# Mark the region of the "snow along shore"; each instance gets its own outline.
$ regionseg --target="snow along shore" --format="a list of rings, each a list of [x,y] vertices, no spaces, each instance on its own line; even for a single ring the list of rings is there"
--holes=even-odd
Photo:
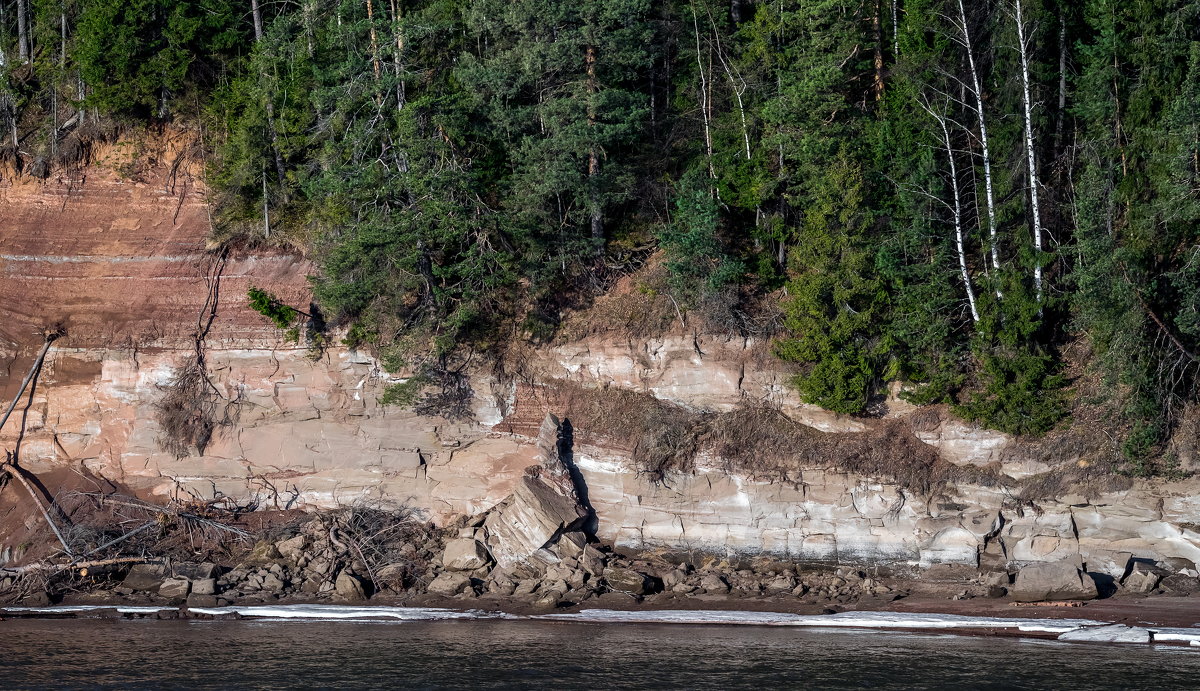
[[[495,619],[647,624],[785,626],[887,630],[891,629],[944,631],[978,629],[1012,630],[1029,633],[1059,634],[1059,640],[1120,643],[1181,643],[1200,648],[1200,627],[1131,627],[1089,619],[1012,618],[930,613],[852,611],[826,615],[809,615],[765,612],[680,610],[628,611],[593,609],[570,613],[535,615],[515,615],[492,611],[421,607],[363,606],[312,604],[188,608],[189,613],[207,616],[235,615],[260,620],[321,620],[394,622]],[[0,612],[18,615],[63,615],[113,609],[122,614],[153,615],[176,607],[79,605],[47,607],[4,607]]]

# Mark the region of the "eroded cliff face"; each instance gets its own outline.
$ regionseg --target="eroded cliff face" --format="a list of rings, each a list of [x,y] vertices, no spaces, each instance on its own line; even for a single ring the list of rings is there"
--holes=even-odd
[[[277,331],[246,306],[246,287],[259,285],[298,305],[306,302],[309,266],[302,257],[275,251],[234,250],[219,265],[205,245],[209,224],[199,181],[164,186],[162,170],[134,183],[98,167],[84,180],[6,184],[0,204],[0,276],[3,388],[10,396],[29,362],[38,327],[62,320],[70,335],[54,348],[34,395],[0,434],[0,446],[12,448],[22,423],[21,464],[34,472],[81,465],[146,497],[228,498],[265,507],[326,507],[357,502],[405,503],[439,521],[490,509],[511,495],[528,466],[538,463],[537,428],[547,412],[560,414],[563,387],[626,388],[696,411],[730,411],[747,401],[770,404],[804,425],[829,434],[858,434],[889,421],[845,418],[801,403],[786,385],[788,372],[768,356],[764,344],[697,333],[642,340],[600,336],[524,352],[519,374],[473,373],[474,419],[454,421],[379,406],[376,398],[393,377],[366,353],[332,347],[319,354],[281,341]],[[610,430],[576,428],[573,459],[585,482],[600,538],[630,548],[777,554],[802,560],[913,565],[1048,561],[1079,557],[1094,571],[1122,571],[1130,557],[1176,561],[1181,568],[1200,562],[1200,482],[1136,482],[1128,489],[1026,501],[1014,496],[1014,483],[1079,459],[1036,457],[1007,437],[942,417],[906,427],[950,464],[987,468],[989,483],[955,483],[923,494],[890,480],[839,471],[837,458],[817,459],[769,481],[738,471],[710,452],[701,453],[692,469],[656,479],[635,463],[631,447]],[[211,380],[232,420],[200,454],[178,458],[161,450],[155,408],[178,365],[191,355],[198,321],[213,296],[217,313],[204,339]],[[915,411],[892,399],[886,417],[910,421]]]

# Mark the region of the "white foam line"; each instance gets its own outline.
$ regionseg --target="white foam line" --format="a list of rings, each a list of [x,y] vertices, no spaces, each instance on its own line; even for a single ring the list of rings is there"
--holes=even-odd
[[[441,608],[395,607],[377,606],[352,606],[310,604],[304,605],[197,607],[189,607],[190,612],[212,616],[235,613],[244,617],[283,619],[354,620],[377,619],[387,619],[403,621],[429,621],[433,620],[519,618],[513,615],[479,610],[464,611]]]
[[[64,614],[97,610],[104,610],[115,609],[118,613],[141,614],[149,614],[161,611],[172,611],[178,608],[167,606],[122,606],[100,605],[75,605],[71,606],[35,607],[1,607],[0,611],[13,612]]]
[[[1163,628],[1145,627],[1152,631],[1154,642],[1187,642],[1191,645],[1200,646],[1200,628],[1181,628],[1167,627]]]
[[[1085,627],[1102,625],[1107,622],[1083,619],[1020,619],[942,614],[871,612],[847,612],[830,615],[807,615],[732,611],[728,612],[673,610],[634,612],[607,610],[585,610],[577,613],[543,615],[533,618],[558,620],[604,622],[691,624],[725,624],[888,629],[923,629],[1006,628],[1029,632],[1063,633]]]

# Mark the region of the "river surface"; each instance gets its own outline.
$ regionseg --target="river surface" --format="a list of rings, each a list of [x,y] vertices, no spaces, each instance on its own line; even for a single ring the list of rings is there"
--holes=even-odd
[[[1007,689],[1200,688],[1200,648],[1074,644],[1032,639],[747,626],[700,626],[491,620],[387,623],[320,621],[11,620],[0,623],[0,689],[122,688],[189,689],[216,688],[343,688],[626,689],[933,688]]]

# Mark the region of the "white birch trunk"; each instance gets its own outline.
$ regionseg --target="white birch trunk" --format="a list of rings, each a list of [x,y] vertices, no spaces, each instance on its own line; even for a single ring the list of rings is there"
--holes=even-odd
[[[18,25],[18,56],[21,62],[25,63],[29,61],[31,50],[29,36],[30,33],[29,28],[27,0],[17,0],[16,6]]]
[[[966,11],[962,0],[957,0],[960,23],[958,28],[961,33],[971,75],[973,96],[976,104],[975,111],[978,122],[985,186],[985,201],[987,214],[991,264],[993,269],[998,271],[1000,267],[998,255],[997,226],[992,177],[989,143],[986,127],[986,120],[980,80],[974,57],[974,47],[971,41]],[[995,292],[998,298],[1002,296],[998,287]]]
[[[938,124],[941,131],[943,144],[949,163],[951,188],[953,203],[951,208],[955,233],[956,246],[960,270],[973,320],[976,323],[980,321],[976,295],[970,276],[966,255],[964,233],[962,222],[962,206],[957,169],[951,138],[945,117],[936,113],[929,106],[923,106]]]
[[[898,38],[898,30],[899,26],[898,21],[898,0],[891,0],[891,9],[893,36],[893,47],[894,51],[893,58],[894,60],[898,58],[900,54]]]
[[[1042,242],[1042,228],[1040,218],[1040,208],[1038,192],[1039,185],[1032,120],[1032,108],[1026,32],[1022,14],[1022,0],[1015,0],[1015,16],[1017,28],[1023,92],[1023,109],[1025,128],[1025,145],[1029,180],[1034,247],[1035,251],[1034,282],[1036,297],[1039,304],[1043,298],[1043,276],[1041,264]]]
[[[713,162],[713,146],[708,116],[709,112],[707,98],[708,90],[707,79],[701,53],[701,46],[697,12],[693,3],[691,9],[693,16],[693,21],[695,37],[696,57],[699,72],[700,84],[700,101],[708,171],[710,179],[716,178]]]

